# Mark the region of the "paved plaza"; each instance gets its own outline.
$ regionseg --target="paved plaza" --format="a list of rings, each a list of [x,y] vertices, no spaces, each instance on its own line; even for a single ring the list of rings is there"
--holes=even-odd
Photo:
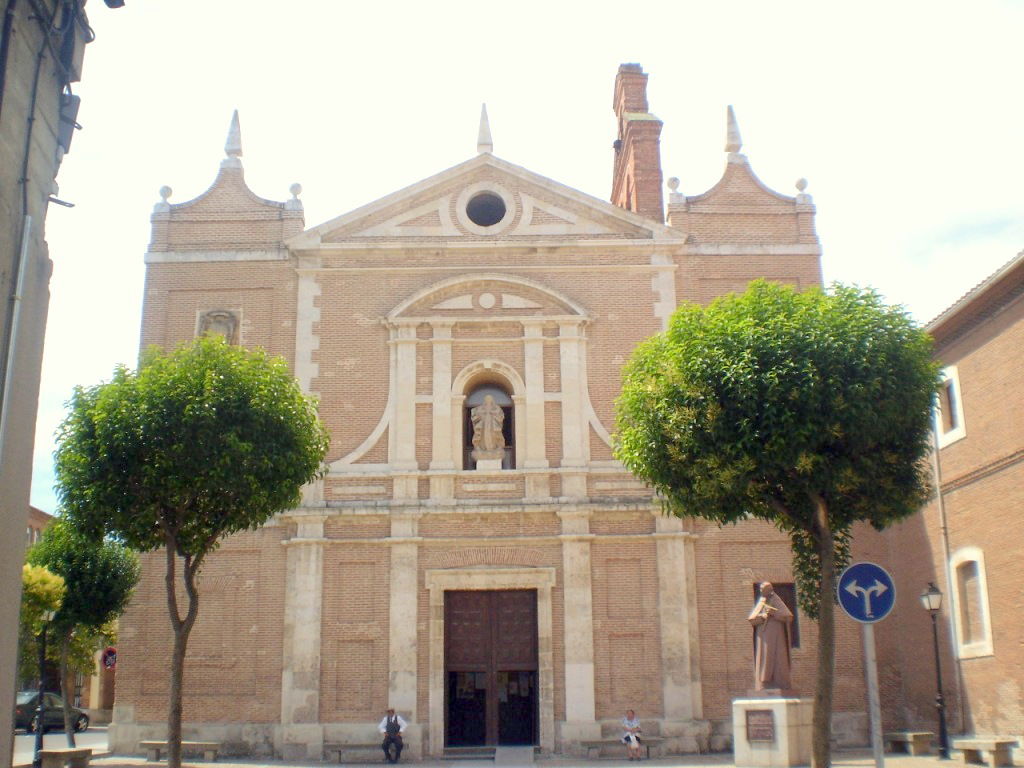
[[[654,758],[642,762],[651,768],[727,768],[733,765],[731,752]],[[290,763],[275,760],[230,758],[219,760],[212,764],[204,761],[186,760],[181,765],[193,768],[208,768],[212,765],[218,768],[301,768],[330,765],[322,762]],[[537,758],[535,765],[545,768],[614,768],[628,762],[625,758],[589,759],[556,756],[548,758]],[[884,761],[887,768],[938,768],[964,765],[959,759],[942,761],[935,756],[915,756],[887,754]],[[842,768],[874,768],[874,761],[870,750],[845,750],[833,752],[833,765]],[[401,765],[408,765],[414,768],[494,768],[495,762],[491,760],[460,760],[446,760],[402,761]],[[140,756],[129,757],[108,755],[93,759],[90,764],[102,768],[143,768],[161,765],[163,763],[150,763]],[[358,763],[342,763],[342,765],[376,765],[376,762],[366,761]]]

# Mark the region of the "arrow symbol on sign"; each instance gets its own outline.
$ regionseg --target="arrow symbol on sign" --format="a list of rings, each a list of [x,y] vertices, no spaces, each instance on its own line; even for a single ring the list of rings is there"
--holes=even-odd
[[[876,578],[874,585],[865,588],[857,585],[856,580],[851,580],[849,584],[845,587],[846,591],[856,598],[858,594],[863,595],[866,616],[870,618],[874,616],[871,606],[871,595],[880,595],[887,591],[888,587]]]

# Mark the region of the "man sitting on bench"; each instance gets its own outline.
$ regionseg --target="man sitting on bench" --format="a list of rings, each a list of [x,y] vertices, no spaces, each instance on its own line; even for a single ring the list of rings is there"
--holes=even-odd
[[[384,736],[382,747],[385,757],[385,762],[395,763],[399,761],[403,746],[402,734],[407,724],[402,717],[396,714],[394,708],[388,708],[386,715],[379,724],[379,730]]]

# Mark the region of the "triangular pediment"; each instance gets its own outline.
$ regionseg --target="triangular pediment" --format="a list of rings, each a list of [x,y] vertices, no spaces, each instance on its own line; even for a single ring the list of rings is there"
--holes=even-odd
[[[329,248],[333,245],[390,242],[398,243],[439,241],[472,243],[495,242],[609,240],[676,240],[680,234],[662,224],[622,209],[485,153],[468,161],[361,208],[312,228],[292,239],[289,244],[293,249]],[[474,215],[473,203],[482,196],[491,198],[500,214],[496,222],[483,223]]]

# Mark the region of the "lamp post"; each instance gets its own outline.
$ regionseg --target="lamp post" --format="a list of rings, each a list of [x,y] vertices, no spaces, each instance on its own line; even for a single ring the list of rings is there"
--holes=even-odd
[[[45,610],[43,614],[43,621],[42,628],[38,637],[39,681],[37,699],[37,709],[35,727],[35,741],[32,768],[41,768],[42,763],[40,753],[43,748],[44,714],[44,694],[45,672],[46,640],[47,629],[56,612],[52,610]]]
[[[937,624],[937,615],[941,607],[943,593],[930,581],[928,587],[920,596],[921,603],[931,616],[933,631],[937,692],[935,700],[939,724],[939,755],[941,759],[949,759],[949,747],[945,713],[945,705],[943,696]]]

